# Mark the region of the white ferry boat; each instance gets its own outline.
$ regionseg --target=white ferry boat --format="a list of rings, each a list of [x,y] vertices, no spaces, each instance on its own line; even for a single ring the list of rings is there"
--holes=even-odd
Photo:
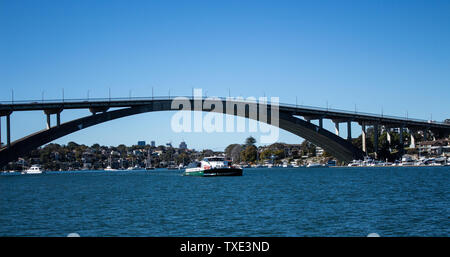
[[[199,162],[197,161],[189,164],[185,170],[184,175],[191,176],[242,176],[243,172],[242,168],[233,167],[231,161],[225,160],[224,157],[213,156],[215,157],[207,157],[203,159],[203,160]]]
[[[43,173],[43,172],[40,167],[39,165],[32,165],[29,169],[22,171],[22,174],[39,174]]]

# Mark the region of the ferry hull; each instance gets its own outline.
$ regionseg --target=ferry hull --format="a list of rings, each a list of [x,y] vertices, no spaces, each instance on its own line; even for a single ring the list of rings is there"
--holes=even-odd
[[[243,175],[243,171],[242,169],[232,168],[216,168],[218,169],[214,169],[202,170],[198,171],[184,172],[184,175],[189,176],[202,176],[206,177],[217,176],[241,176]]]

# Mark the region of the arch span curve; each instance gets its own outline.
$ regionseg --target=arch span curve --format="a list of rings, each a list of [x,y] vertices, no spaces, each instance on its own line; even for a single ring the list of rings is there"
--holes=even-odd
[[[42,130],[12,142],[10,148],[4,148],[0,150],[0,167],[1,167],[36,148],[57,139],[75,132],[98,124],[128,116],[149,112],[160,111],[168,111],[181,110],[180,106],[176,109],[172,109],[171,100],[157,100],[150,104],[137,106],[95,114],[60,124],[60,126],[52,127],[48,129]],[[291,113],[280,111],[279,116],[279,127],[282,129],[299,136],[321,147],[339,160],[348,162],[354,159],[360,159],[364,156],[363,152],[344,139],[320,127],[293,116]],[[246,109],[242,113],[235,111],[232,115],[255,119],[254,117],[250,117],[248,109],[260,107],[255,103],[246,103]],[[209,109],[202,109],[202,111],[212,111],[225,113],[225,110]],[[270,119],[264,123],[271,124]]]

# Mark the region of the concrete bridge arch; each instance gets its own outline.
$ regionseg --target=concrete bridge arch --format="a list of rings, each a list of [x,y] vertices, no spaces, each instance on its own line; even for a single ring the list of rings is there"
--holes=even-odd
[[[60,124],[37,132],[17,140],[13,142],[7,147],[0,149],[0,167],[1,167],[36,148],[57,139],[88,127],[120,118],[143,113],[159,111],[173,111],[181,109],[173,109],[171,105],[173,100],[153,100],[150,104],[136,105],[130,107],[117,110],[107,111],[108,108],[99,109],[99,113],[95,112],[91,115]],[[293,113],[282,110],[279,110],[279,122],[278,127],[301,137],[320,147],[341,161],[349,162],[354,159],[362,159],[364,154],[361,150],[355,147],[348,141],[318,126],[299,118],[295,117]],[[260,108],[260,105],[256,103],[244,103],[246,108],[244,113],[236,111],[232,115],[259,120],[259,116],[255,118],[248,114],[251,108]],[[218,112],[217,109],[203,109],[204,112],[214,111]],[[266,121],[260,121],[271,124],[270,118]],[[192,106],[194,106],[194,100],[189,100]],[[225,109],[219,110],[225,113]],[[209,100],[202,100],[203,103]],[[266,107],[270,109],[270,105]],[[225,101],[223,103],[225,107]]]

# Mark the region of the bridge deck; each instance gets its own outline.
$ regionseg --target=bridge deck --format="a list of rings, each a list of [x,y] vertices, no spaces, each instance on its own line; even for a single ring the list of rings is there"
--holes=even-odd
[[[300,116],[309,117],[313,119],[321,118],[334,120],[338,122],[343,122],[350,121],[364,123],[368,125],[376,123],[391,126],[420,127],[443,129],[450,129],[450,124],[441,122],[386,115],[381,115],[369,113],[308,106],[279,103],[279,110],[287,112]],[[176,96],[171,97],[143,97],[121,98],[103,98],[81,99],[73,99],[61,100],[63,99],[39,101],[34,100],[20,101],[6,101],[0,102],[0,115],[4,115],[8,112],[23,111],[48,110],[57,109],[86,109],[96,107],[100,107],[119,108],[136,106],[141,105],[148,105],[157,102],[174,100]],[[248,101],[231,98],[233,102],[252,103]],[[182,96],[191,100],[195,99],[191,96]],[[204,100],[212,98],[196,98],[196,100]],[[229,98],[220,97],[223,102]]]

